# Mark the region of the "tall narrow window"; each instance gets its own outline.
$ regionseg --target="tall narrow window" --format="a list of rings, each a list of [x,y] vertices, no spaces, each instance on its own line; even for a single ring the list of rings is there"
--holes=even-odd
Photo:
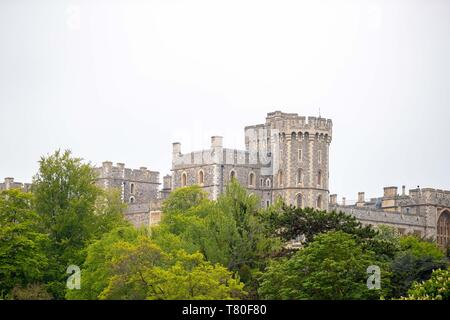
[[[298,194],[296,198],[296,204],[297,208],[302,208],[303,206],[302,195],[300,194]]]
[[[302,160],[302,149],[299,149],[298,152],[298,161],[301,162]]]
[[[317,208],[320,209],[322,208],[322,197],[320,194],[317,199]]]
[[[302,179],[303,173],[301,167],[299,170],[298,168],[297,175],[297,184],[302,184],[303,180],[302,182],[303,177]]]
[[[230,173],[230,180],[233,180],[235,177],[235,172],[233,169]]]
[[[187,175],[188,174],[184,173],[182,175],[181,183],[182,187],[185,187],[187,184]]]
[[[318,163],[321,164],[322,162],[322,153],[320,149],[318,152]]]
[[[278,175],[278,185],[281,186],[283,185],[283,174],[282,170],[279,170]]]
[[[203,184],[204,182],[204,174],[203,170],[200,170],[198,174],[198,182],[199,184]]]
[[[317,180],[317,184],[320,186],[322,183],[322,171],[320,170],[318,171]]]
[[[130,186],[130,193],[133,194],[134,194],[135,190],[135,186],[134,183],[131,183]]]
[[[251,186],[254,186],[255,184],[255,176],[253,172],[249,174],[249,180],[248,184]]]

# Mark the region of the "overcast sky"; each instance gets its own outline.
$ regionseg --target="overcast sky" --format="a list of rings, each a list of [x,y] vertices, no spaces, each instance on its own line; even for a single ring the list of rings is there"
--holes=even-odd
[[[366,197],[381,195],[383,186],[429,187],[450,189],[450,1],[419,0],[391,1],[260,1],[194,1],[155,0],[141,1],[43,1],[1,0],[0,6],[0,180],[9,175],[27,183],[37,171],[39,157],[60,148],[73,150],[74,154],[99,165],[103,161],[123,162],[129,167],[145,166],[164,175],[170,171],[172,142],[181,141],[182,151],[209,148],[211,135],[223,135],[225,147],[244,148],[244,126],[265,122],[266,113],[277,110],[308,116],[321,116],[333,119],[334,129],[330,152],[330,192],[355,200],[358,191],[366,191]]]

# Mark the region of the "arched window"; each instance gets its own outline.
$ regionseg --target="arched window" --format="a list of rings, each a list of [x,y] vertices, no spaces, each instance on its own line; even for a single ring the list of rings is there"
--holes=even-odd
[[[320,194],[317,199],[317,203],[316,207],[319,209],[323,208],[322,207],[322,197]]]
[[[255,175],[252,171],[249,175],[248,183],[250,186],[254,186],[255,184]]]
[[[297,172],[297,184],[302,184],[303,180],[303,173],[301,168],[299,168]]]
[[[437,243],[441,248],[445,249],[449,246],[450,242],[450,213],[448,210],[444,210],[439,217],[437,224]]]
[[[298,194],[296,197],[296,204],[297,208],[302,208],[303,206],[303,199],[301,194]]]
[[[130,186],[130,193],[133,194],[134,194],[135,190],[135,186],[134,183],[131,183]]]
[[[233,169],[230,173],[230,180],[234,179],[236,174],[235,175],[235,171]]]
[[[132,195],[129,199],[129,203],[131,204],[135,203],[135,197],[133,196]]]
[[[187,184],[187,175],[188,174],[184,173],[182,175],[181,183],[182,187],[185,187]]]
[[[266,181],[265,185],[266,183],[266,187],[270,188],[271,184],[271,180],[268,178],[267,177]]]
[[[198,173],[198,182],[199,184],[203,184],[204,182],[204,174],[203,170],[200,170]]]
[[[322,171],[320,170],[318,171],[317,180],[317,184],[320,186],[322,183]]]
[[[263,187],[264,186],[264,182],[263,178],[260,178],[260,187]]]
[[[282,170],[279,170],[278,173],[278,186],[282,186],[283,184],[283,174]]]

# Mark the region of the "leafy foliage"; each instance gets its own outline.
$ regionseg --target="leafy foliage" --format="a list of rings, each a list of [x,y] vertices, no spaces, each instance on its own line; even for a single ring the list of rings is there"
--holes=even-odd
[[[13,287],[25,285],[28,283],[40,280],[47,265],[47,259],[43,249],[44,243],[48,240],[47,236],[38,230],[39,217],[33,210],[33,196],[17,189],[0,192],[0,293],[7,294]]]
[[[412,287],[408,292],[408,296],[402,300],[450,300],[450,271],[447,269],[438,269],[433,271],[430,279],[422,282],[415,282]]]
[[[227,267],[230,271],[239,273],[241,279],[247,285],[246,289],[250,291],[250,296],[254,297],[256,293],[256,273],[264,269],[268,257],[271,253],[280,249],[280,242],[271,236],[259,212],[258,206],[259,200],[256,196],[248,194],[246,190],[235,181],[228,185],[226,190],[215,203],[201,196],[202,191],[195,187],[181,188],[172,193],[166,202],[163,221],[159,226],[153,229],[153,240],[167,250],[181,248],[190,253],[200,252],[210,263],[219,263]],[[190,206],[177,206],[173,204],[181,203],[185,198],[189,199]],[[178,246],[174,245],[174,241],[166,241],[169,237],[173,240],[175,235],[178,240]]]
[[[400,242],[401,250],[395,257],[392,262],[391,268],[393,273],[392,280],[392,297],[398,297],[405,296],[413,283],[428,280],[435,269],[447,269],[448,263],[443,252],[433,243],[419,239],[413,236],[401,237]]]
[[[289,259],[285,258],[273,262],[262,277],[262,282],[259,290],[262,297],[269,299],[370,299],[379,298],[384,290],[371,290],[367,288],[367,268],[372,265],[378,265],[382,270],[386,270],[384,262],[378,260],[373,252],[365,250],[363,246],[355,240],[355,236],[339,231],[318,234],[304,249],[298,251]],[[383,289],[389,281],[389,273],[384,271],[381,275]]]
[[[241,297],[246,293],[242,290],[243,285],[233,274],[221,265],[208,262],[200,253],[190,254],[181,249],[170,253],[165,252],[151,240],[144,230],[137,230],[132,227],[124,227],[113,231],[89,246],[87,259],[84,268],[81,290],[75,290],[67,292],[67,298],[72,299],[233,299]]]
[[[100,188],[95,185],[95,173],[91,166],[83,163],[82,159],[73,157],[70,151],[61,152],[57,151],[52,155],[41,158],[39,171],[34,178],[33,185],[33,190],[36,200],[36,210],[42,220],[42,230],[50,236],[46,247],[46,251],[49,259],[49,266],[46,276],[48,290],[57,298],[63,298],[65,293],[66,269],[69,265],[81,265],[85,257],[85,246],[115,225],[120,224],[123,219],[121,215],[122,209],[114,198],[113,194],[105,194]]]
[[[298,208],[291,206],[283,205],[279,208],[270,209],[265,215],[273,232],[277,234],[285,241],[289,241],[294,239],[299,236],[304,236],[306,243],[312,241],[314,237],[318,234],[330,231],[341,231],[349,234],[353,234],[364,239],[371,238],[376,235],[376,231],[368,226],[363,226],[354,217],[342,212],[328,212],[321,210],[316,210],[312,208]]]

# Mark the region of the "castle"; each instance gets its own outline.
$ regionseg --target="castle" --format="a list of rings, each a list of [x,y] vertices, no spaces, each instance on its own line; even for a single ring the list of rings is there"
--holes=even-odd
[[[385,187],[383,196],[366,201],[363,191],[359,193],[357,203],[349,206],[344,198],[339,205],[336,194],[329,195],[329,147],[332,140],[332,121],[319,117],[304,117],[294,113],[286,113],[277,111],[267,114],[265,123],[245,127],[245,150],[229,149],[223,147],[223,138],[219,136],[212,136],[210,148],[205,150],[183,153],[179,142],[173,143],[172,162],[172,174],[163,177],[163,186],[160,190],[159,172],[151,171],[144,167],[134,170],[128,168],[122,163],[103,162],[102,166],[95,169],[98,174],[97,184],[104,188],[120,188],[122,200],[128,204],[126,217],[137,226],[157,224],[161,218],[161,204],[171,191],[180,187],[198,185],[205,190],[211,199],[217,199],[231,179],[235,179],[251,193],[259,196],[261,200],[261,207],[268,206],[279,198],[283,199],[286,203],[298,207],[312,207],[317,209],[342,211],[354,216],[364,224],[376,225],[383,224],[394,226],[402,234],[411,234],[435,239],[441,247],[447,247],[450,242],[450,191],[438,190],[427,188],[409,190],[409,195],[403,186],[401,195],[397,193],[397,187]],[[6,178],[4,183],[0,183],[0,190],[18,187],[28,190],[31,185],[18,183],[11,178]]]

